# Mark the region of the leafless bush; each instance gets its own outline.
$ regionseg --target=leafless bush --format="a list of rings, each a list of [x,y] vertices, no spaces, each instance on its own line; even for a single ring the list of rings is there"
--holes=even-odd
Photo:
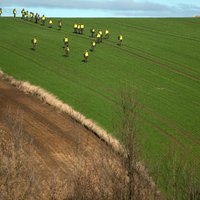
[[[79,122],[83,124],[98,135],[102,139],[113,148],[107,148],[102,150],[102,154],[95,154],[91,157],[87,157],[84,160],[79,150],[75,162],[78,166],[74,172],[74,180],[72,184],[75,191],[67,196],[66,194],[66,199],[120,199],[126,200],[139,199],[148,199],[148,200],[157,198],[155,194],[155,186],[149,177],[147,172],[141,164],[137,162],[136,152],[136,138],[138,131],[136,127],[137,105],[131,93],[127,90],[122,96],[121,102],[122,112],[122,116],[120,124],[122,125],[120,131],[122,134],[123,147],[105,131],[79,113],[75,111],[69,106],[61,102],[55,97],[39,87],[33,86],[26,82],[18,81],[0,72],[0,76],[8,80],[19,89],[23,91],[37,96],[44,101],[62,111],[67,113]],[[60,179],[56,179],[45,186],[49,188],[49,199],[61,199],[61,190],[65,190],[65,184],[61,184]],[[23,173],[33,172],[26,163],[26,159],[17,157],[17,161],[24,166],[28,166],[27,172],[23,171]],[[22,134],[23,130],[21,127],[14,124],[11,129],[13,133],[18,132]],[[27,157],[25,148],[20,148],[20,155],[24,155]],[[9,180],[16,183],[21,178],[16,178],[16,180],[11,177]],[[31,191],[34,187],[30,186],[26,191]],[[20,185],[20,192],[26,190]],[[18,147],[12,151],[18,152]],[[28,181],[32,184],[32,179],[24,181]],[[24,147],[27,145],[17,145],[18,146]],[[19,137],[13,137],[15,144],[15,139]],[[42,184],[41,180],[38,185]],[[120,154],[116,156],[116,152]],[[42,199],[45,199],[44,194]],[[39,191],[41,191],[42,186]]]
[[[34,171],[30,162],[31,145],[27,149],[27,143],[31,144],[26,140],[24,140],[22,130],[22,115],[19,113],[17,113],[17,120],[14,120],[11,115],[7,115],[7,121],[9,125],[9,130],[7,131],[0,130],[1,131],[0,138],[0,193],[2,199],[27,199],[30,194],[31,196],[32,192],[32,186],[34,183]]]
[[[157,168],[154,169],[154,176],[158,185],[162,186],[163,189],[166,195],[166,199],[173,200],[199,200],[200,198],[200,181],[197,174],[195,169],[198,168],[193,165],[194,161],[191,163],[185,159],[181,153],[178,153],[176,149],[172,146],[170,146],[168,151],[164,154],[163,158],[157,163]]]
[[[74,184],[74,196],[70,199],[76,199],[81,200],[88,199],[101,200],[105,199],[116,200],[148,200],[159,199],[158,193],[154,183],[141,163],[137,162],[137,158],[136,149],[137,144],[136,140],[138,132],[137,121],[138,113],[138,104],[129,89],[127,89],[122,93],[121,100],[121,115],[118,129],[122,137],[123,153],[119,155],[110,148],[106,148],[99,154],[94,153],[92,157],[88,158],[85,160],[79,158],[81,152],[79,150],[77,155],[75,156],[77,159],[76,163],[82,170],[75,173],[76,174]]]

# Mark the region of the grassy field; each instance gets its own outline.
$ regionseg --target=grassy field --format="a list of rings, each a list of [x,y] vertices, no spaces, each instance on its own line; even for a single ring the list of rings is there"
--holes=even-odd
[[[141,139],[145,138],[144,153],[152,161],[151,166],[156,165],[156,161],[171,144],[179,151],[183,153],[185,159],[192,160],[198,168],[200,164],[200,42],[200,19],[185,18],[175,19],[63,19],[63,31],[57,31],[57,19],[53,20],[55,26],[51,29],[17,18],[0,18],[0,69],[18,79],[25,80],[45,88],[88,117],[92,119],[109,131],[116,137],[118,137],[113,128],[118,109],[118,99],[120,92],[125,85],[131,85],[136,89],[137,98],[142,106],[141,117],[142,121],[140,131]],[[89,29],[93,27],[104,30],[109,29],[111,35],[110,39],[97,46],[95,52],[90,52],[89,63],[82,63],[84,50],[90,49],[91,38]],[[73,34],[73,23],[84,23],[86,27],[84,35]],[[69,37],[70,51],[70,56],[65,58],[63,48],[63,39],[65,35]],[[35,34],[38,39],[38,47],[36,51],[31,51],[31,40]],[[124,40],[123,46],[116,45],[119,33],[123,34]]]

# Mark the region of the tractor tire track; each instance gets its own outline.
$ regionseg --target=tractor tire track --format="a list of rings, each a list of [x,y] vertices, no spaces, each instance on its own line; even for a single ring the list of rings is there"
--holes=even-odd
[[[124,48],[120,48],[115,45],[117,44],[112,44],[104,43],[107,45],[111,46],[115,48],[117,48],[122,51],[126,52],[131,55],[135,56],[139,58],[147,61],[158,65],[159,66],[167,69],[171,71],[172,72],[179,74],[196,81],[200,81],[200,78],[192,76],[192,75],[186,73],[181,71],[181,70],[176,69],[165,63],[160,61],[157,59],[148,57],[144,54],[134,52],[129,50],[130,49]]]
[[[155,30],[148,27],[142,26],[141,27],[137,26],[134,25],[134,26],[129,25],[116,22],[118,23],[115,24],[118,24],[122,26],[128,27],[134,29],[145,31],[149,32],[162,34],[165,35],[174,37],[183,39],[188,40],[190,40],[196,42],[200,42],[200,39],[198,38],[193,38],[189,37],[176,34],[162,31],[158,30]]]

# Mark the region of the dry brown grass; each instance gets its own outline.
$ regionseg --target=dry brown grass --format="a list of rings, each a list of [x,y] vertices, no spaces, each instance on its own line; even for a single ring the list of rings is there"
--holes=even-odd
[[[39,168],[38,160],[37,147],[32,136],[23,131],[23,113],[19,111],[15,113],[8,109],[8,113],[5,113],[5,118],[7,126],[6,130],[0,127],[0,193],[2,198],[7,200],[22,199],[32,199],[71,200],[106,200],[104,199],[111,200],[128,200],[127,194],[129,179],[124,164],[124,158],[120,157],[110,148],[103,149],[102,152],[93,151],[93,155],[89,156],[89,149],[81,147],[78,139],[73,155],[73,163],[71,167],[71,173],[70,177],[57,169],[51,169],[49,174],[46,169],[46,164]],[[140,174],[134,173],[136,182],[134,186],[135,194],[135,199],[146,200],[155,199],[150,183]],[[44,169],[48,175],[47,176],[42,173]]]
[[[30,83],[22,81],[15,80],[14,78],[5,74],[3,73],[5,72],[0,71],[0,78],[8,81],[17,88],[25,93],[30,94],[35,96],[42,101],[48,104],[62,112],[66,113],[70,116],[75,120],[80,123],[86,127],[107,143],[112,148],[114,152],[124,156],[125,151],[124,150],[124,149],[117,139],[114,138],[108,134],[106,130],[105,130],[100,127],[95,123],[92,120],[88,119],[80,113],[76,111],[70,106],[64,103],[55,96],[51,94],[45,90],[37,86],[31,85]],[[149,195],[153,190],[153,194],[154,194],[156,189],[155,185],[153,181],[149,176],[146,169],[145,168],[140,162],[137,162],[134,170],[137,175],[138,186],[134,187],[138,189],[140,188],[144,195],[148,193]],[[148,188],[146,192],[142,188],[144,184],[149,187],[146,188]],[[120,187],[117,181],[114,189],[116,194],[116,187]],[[116,174],[114,176],[112,172],[112,176],[117,177],[120,175]],[[113,180],[114,179],[110,176],[111,180]],[[112,170],[115,171],[116,168]],[[96,175],[96,177],[100,177],[98,176]],[[87,177],[86,175],[85,178]],[[124,187],[123,190],[125,189]]]
[[[31,85],[30,83],[22,81],[19,81],[15,79],[11,76],[6,75],[3,71],[0,71],[0,78],[4,79],[8,81],[17,88],[21,91],[25,92],[26,94],[30,94],[35,96],[42,101],[63,112],[66,113],[75,120],[86,127],[93,132],[113,148],[115,152],[117,152],[121,154],[123,151],[122,147],[117,139],[113,138],[108,132],[99,126],[94,122],[90,119],[88,119],[83,115],[77,111],[75,111],[72,107],[65,103],[64,103],[60,100],[54,95],[41,88],[38,86]]]

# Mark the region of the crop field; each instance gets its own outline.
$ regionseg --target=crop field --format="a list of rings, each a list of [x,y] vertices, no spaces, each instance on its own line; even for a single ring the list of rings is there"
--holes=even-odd
[[[174,146],[177,150],[183,154],[186,160],[192,160],[196,167],[200,166],[200,50],[200,19],[185,18],[173,19],[88,19],[62,19],[63,27],[61,31],[57,30],[57,19],[53,19],[54,25],[52,29],[18,18],[0,18],[0,68],[6,73],[20,80],[25,80],[35,85],[39,85],[54,94],[60,99],[72,106],[86,116],[92,119],[111,133],[114,137],[118,138],[117,131],[113,128],[118,111],[120,91],[129,84],[134,89],[141,107],[140,139],[144,141],[144,153],[154,166],[159,158],[170,146]],[[89,52],[89,59],[87,63],[82,62],[84,50],[89,50],[91,45],[90,28],[94,27],[98,31],[108,29],[110,33],[110,39],[104,40],[102,44],[98,44],[94,52]],[[73,23],[83,23],[86,27],[83,36],[73,33]],[[70,53],[69,57],[64,57],[63,42],[64,35],[69,38]],[[39,42],[36,51],[31,50],[31,40],[36,35]],[[117,37],[121,33],[124,39],[122,47],[117,45]]]

